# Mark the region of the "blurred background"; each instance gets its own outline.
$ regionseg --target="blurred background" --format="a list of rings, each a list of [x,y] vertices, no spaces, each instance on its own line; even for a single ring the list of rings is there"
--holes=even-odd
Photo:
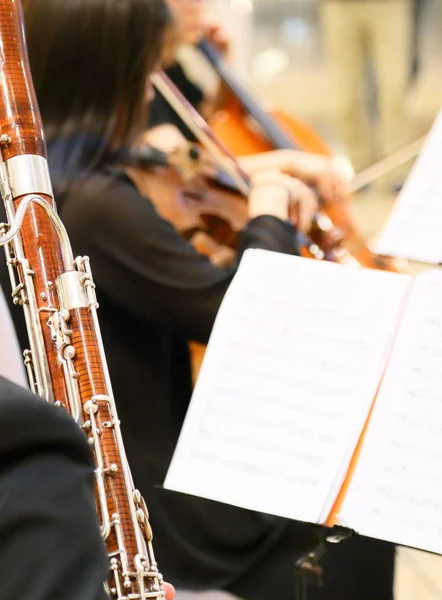
[[[323,23],[321,19],[320,0],[212,0],[212,12],[226,23],[233,37],[233,63],[235,68],[261,98],[280,108],[294,113],[317,129],[336,150],[340,145],[334,130],[333,116],[336,109],[330,83],[330,76],[323,38]],[[419,67],[416,79],[410,82],[407,107],[417,131],[426,131],[438,112],[442,95],[442,64],[440,58],[442,50],[442,2],[438,0],[419,0],[421,21],[417,38]]]
[[[330,144],[339,147],[339,140],[334,137],[333,115],[335,111],[323,41],[320,5],[319,0],[218,0],[216,9],[228,20],[232,19],[231,28],[238,22],[237,15],[242,13],[242,21],[251,23],[246,28],[247,38],[242,30],[240,39],[236,38],[235,59],[252,88],[262,97],[281,108],[291,111],[314,126],[327,140]],[[442,50],[442,2],[438,0],[423,0],[422,5],[421,21],[418,39],[420,68],[415,82],[411,82],[407,101],[410,117],[414,119],[417,130],[425,131],[432,122],[439,108],[442,95],[442,64],[440,59]]]
[[[323,13],[320,0],[211,0],[211,13],[225,23],[233,40],[232,63],[236,71],[263,102],[286,111],[305,121],[317,131],[338,156],[345,160],[350,160],[336,119],[339,97],[333,90],[332,73],[325,48]],[[410,35],[409,76],[405,94],[403,123],[407,141],[415,139],[428,132],[441,106],[442,100],[442,0],[420,0],[413,5],[420,11],[418,23],[413,19]],[[398,553],[396,583],[396,600],[429,600],[442,599],[442,558],[407,549],[400,549]],[[404,181],[412,165],[411,160],[400,173],[395,186],[371,186],[353,199],[354,213],[367,237],[374,236],[385,221],[395,201],[400,184]],[[186,48],[182,57],[192,75],[199,83],[208,88],[217,85],[211,69],[207,69],[202,58]],[[365,67],[365,101],[374,124],[378,115],[377,98],[381,92],[373,74],[373,65],[368,63]],[[388,65],[393,79],[404,57],[398,55],[397,60]],[[363,0],[358,3],[366,8],[373,5],[373,0]],[[381,158],[382,152],[372,158]]]

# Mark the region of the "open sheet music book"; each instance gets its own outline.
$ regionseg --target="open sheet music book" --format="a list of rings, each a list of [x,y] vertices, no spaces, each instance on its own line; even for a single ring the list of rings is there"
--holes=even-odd
[[[343,526],[362,534],[442,554],[442,272],[430,271],[414,276],[355,268],[259,250],[248,250],[221,306],[182,432],[165,483],[166,488],[254,510],[305,522]]]
[[[432,264],[442,264],[442,110],[434,124],[429,134],[424,147],[419,155],[386,223],[376,241],[371,245],[374,251],[382,255],[387,255]]]

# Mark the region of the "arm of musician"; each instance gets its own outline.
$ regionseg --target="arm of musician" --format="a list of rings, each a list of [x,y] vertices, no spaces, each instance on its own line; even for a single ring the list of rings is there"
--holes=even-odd
[[[93,492],[93,461],[83,432],[63,410],[39,399],[29,392],[0,377],[0,557],[0,599],[5,600],[55,600],[107,600],[103,583],[107,577],[108,567],[105,549],[100,536]]]
[[[62,216],[70,235],[73,246],[90,257],[100,302],[100,290],[128,312],[164,327],[185,338],[207,343],[219,306],[235,272],[235,267],[219,268],[213,265],[208,258],[196,252],[193,246],[181,237],[172,225],[162,219],[148,200],[140,195],[136,189],[127,179],[119,178],[106,193],[94,198],[76,196],[70,210],[65,209]],[[240,236],[238,259],[246,248],[260,248],[290,254],[296,253],[293,227],[289,223],[274,216],[262,215],[251,220]]]
[[[264,169],[278,169],[283,173],[298,178],[308,185],[315,188],[321,200],[327,203],[347,202],[350,195],[349,187],[333,159],[322,155],[294,150],[278,150],[249,156],[241,157],[239,161],[244,170],[250,174],[256,173]]]

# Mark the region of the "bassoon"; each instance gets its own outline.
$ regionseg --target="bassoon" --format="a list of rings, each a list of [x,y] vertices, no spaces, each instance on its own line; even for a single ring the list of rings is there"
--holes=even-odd
[[[0,0],[0,194],[4,202],[8,222],[0,226],[0,245],[4,245],[11,282],[14,303],[23,306],[30,347],[24,354],[31,388],[35,393],[69,412],[86,434],[96,461],[96,500],[102,535],[106,542],[110,564],[109,580],[104,584],[110,597],[119,600],[140,600],[164,598],[163,582],[154,558],[148,512],[144,500],[134,487],[125,452],[98,322],[96,295],[88,257],[74,258],[68,235],[57,213],[49,172],[42,124],[31,76],[26,45],[21,0]]]

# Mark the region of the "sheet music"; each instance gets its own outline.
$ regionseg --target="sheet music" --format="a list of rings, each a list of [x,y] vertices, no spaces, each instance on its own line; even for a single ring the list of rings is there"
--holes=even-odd
[[[442,262],[442,180],[442,111],[435,122],[424,147],[399,195],[394,208],[378,239],[371,245],[376,253],[394,256],[431,264],[438,264]]]
[[[318,521],[326,503],[332,502],[329,491],[336,493],[373,400],[384,358],[410,278],[404,275],[358,269],[260,250],[247,250],[218,315],[200,375],[165,484],[167,488],[266,513],[312,522]]]
[[[442,272],[430,271],[417,276],[394,347],[388,369],[377,400],[355,475],[342,510],[343,521],[362,534],[426,550],[442,553]]]

